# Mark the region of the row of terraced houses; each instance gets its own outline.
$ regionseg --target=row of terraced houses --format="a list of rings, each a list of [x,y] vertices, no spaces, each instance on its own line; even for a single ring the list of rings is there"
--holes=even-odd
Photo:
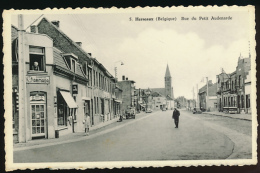
[[[129,91],[134,89],[134,81],[123,82],[125,81],[117,82],[116,78],[110,74],[106,68],[95,58],[89,53],[82,49],[82,42],[75,42],[62,31],[59,26],[59,21],[49,21],[44,17],[35,25],[31,26],[30,32],[20,31],[14,26],[11,27],[12,43],[12,61],[13,115],[13,134],[15,142],[25,142],[39,138],[53,138],[71,133],[84,131],[83,121],[85,113],[90,114],[91,126],[95,127],[101,126],[106,123],[111,123],[116,121],[122,112],[122,107],[126,107],[124,104],[132,105],[133,101],[132,91],[127,102],[123,103],[123,97],[127,97],[122,89],[123,83],[130,86]],[[18,66],[20,41],[18,36],[19,32],[23,32],[23,52],[25,67],[25,86],[26,93],[23,101],[20,100],[20,104],[24,104],[26,110],[26,114],[23,118],[19,113],[19,86],[22,84],[18,78]]]

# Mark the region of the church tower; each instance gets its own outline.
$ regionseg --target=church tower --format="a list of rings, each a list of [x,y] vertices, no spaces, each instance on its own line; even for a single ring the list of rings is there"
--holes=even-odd
[[[173,96],[173,91],[172,82],[172,78],[169,70],[168,63],[167,66],[165,76],[165,96],[169,95],[172,99],[174,99]]]

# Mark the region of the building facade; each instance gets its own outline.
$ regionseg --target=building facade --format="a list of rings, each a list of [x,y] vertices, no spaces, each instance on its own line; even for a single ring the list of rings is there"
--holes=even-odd
[[[136,82],[132,80],[128,80],[128,78],[125,79],[124,75],[122,78],[122,81],[118,81],[117,84],[122,90],[122,108],[121,108],[124,113],[129,107],[135,107],[135,104],[137,104],[137,99],[135,94],[136,92],[135,93],[135,88],[134,83]]]
[[[87,86],[88,90],[87,91],[87,96],[85,100],[86,109],[90,115],[91,119],[91,123],[93,126],[98,124],[104,122],[111,120],[117,117],[115,109],[115,105],[119,103],[120,100],[116,98],[115,93],[116,82],[115,79],[101,63],[97,59],[92,57],[91,53],[88,53],[82,49],[82,42],[75,42],[72,40],[65,34],[60,30],[59,25],[60,25],[59,21],[53,21],[51,22],[44,18],[37,24],[38,32],[46,34],[51,37],[54,41],[54,46],[57,47],[63,51],[67,52],[71,52],[77,56],[78,56],[78,62],[82,67],[84,72],[89,79]]]
[[[216,111],[217,109],[217,86],[216,82],[214,85],[211,80],[208,81],[208,87],[207,84],[203,86],[203,87],[199,89],[199,94],[198,92],[199,98],[199,106],[201,110],[210,111]]]
[[[251,67],[251,59],[249,54],[249,58],[242,58],[241,55],[238,59],[237,66],[235,71],[229,74],[225,73],[223,69],[221,74],[217,75],[217,91],[218,107],[219,111],[223,111],[228,112],[232,109],[234,113],[250,113],[250,100],[251,84],[251,80],[249,76]],[[247,78],[248,75],[248,80]]]
[[[86,113],[90,114],[91,125],[95,126],[101,123],[115,119],[121,114],[122,94],[122,89],[116,85],[116,80],[98,60],[92,57],[90,53],[85,52],[81,47],[81,43],[76,43],[60,30],[58,21],[49,22],[45,17],[37,25],[31,26],[31,32],[27,32],[23,31],[23,51],[26,76],[24,76],[26,84],[24,103],[18,102],[19,94],[19,86],[21,81],[18,76],[18,62],[19,56],[18,45],[22,41],[18,37],[19,33],[17,28],[12,25],[12,59],[13,115],[13,128],[14,140],[18,142],[26,142],[33,139],[40,138],[53,138],[70,133],[80,132],[84,132],[83,120]],[[19,104],[24,104],[27,113],[23,117],[19,109]]]
[[[23,32],[23,56],[25,64],[25,68],[26,76],[24,76],[26,84],[26,89],[23,103],[27,113],[23,118],[19,113],[19,107],[14,109],[14,140],[20,142],[25,142],[29,140],[40,138],[55,138],[55,131],[64,130],[64,133],[81,131],[83,127],[82,123],[78,123],[83,121],[82,112],[82,102],[78,98],[78,94],[83,95],[85,94],[79,92],[84,89],[88,81],[80,65],[76,61],[77,57],[72,54],[64,54],[53,46],[53,40],[45,34],[31,33],[20,31]],[[18,48],[14,42],[19,42],[20,37],[13,40],[12,47],[14,51],[12,55],[13,77],[13,95],[18,95],[19,88],[22,84],[18,78],[18,63],[19,55],[16,53]],[[66,59],[70,61],[75,60],[74,64],[70,66],[67,64]],[[15,31],[15,26],[11,28]],[[16,103],[14,103],[14,108]]]

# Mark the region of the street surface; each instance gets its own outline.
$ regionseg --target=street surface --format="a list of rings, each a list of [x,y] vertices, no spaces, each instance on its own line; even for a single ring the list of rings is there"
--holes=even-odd
[[[176,130],[172,116],[172,111],[159,111],[147,114],[136,119],[125,120],[121,123],[117,122],[104,129],[99,129],[99,132],[95,134],[90,133],[90,136],[83,138],[83,140],[61,144],[17,151],[14,151],[14,163],[20,163],[53,162],[73,162],[96,161],[136,161],[159,160],[197,160],[220,159],[250,159],[252,156],[252,146],[251,142],[252,122],[248,121],[204,114],[194,114],[185,110],[181,110],[179,128]]]

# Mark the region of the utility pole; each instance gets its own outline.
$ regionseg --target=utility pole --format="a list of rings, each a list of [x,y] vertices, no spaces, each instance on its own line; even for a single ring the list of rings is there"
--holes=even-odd
[[[196,107],[199,107],[199,97],[198,88],[198,84],[196,85],[197,89],[197,97],[196,101],[197,99],[196,103]]]
[[[194,86],[193,88],[193,97],[192,104],[193,102],[193,107],[196,107],[194,103]]]
[[[206,110],[208,110],[208,77],[206,77],[207,81],[207,89],[206,102]]]
[[[18,70],[19,96],[19,109],[18,113],[19,117],[19,124],[18,139],[19,143],[22,142],[27,142],[26,132],[27,130],[27,114],[26,87],[26,80],[25,78],[26,74],[25,69],[26,71],[25,64],[25,53],[24,40],[25,34],[23,20],[23,16],[24,15],[20,14],[18,16]]]

